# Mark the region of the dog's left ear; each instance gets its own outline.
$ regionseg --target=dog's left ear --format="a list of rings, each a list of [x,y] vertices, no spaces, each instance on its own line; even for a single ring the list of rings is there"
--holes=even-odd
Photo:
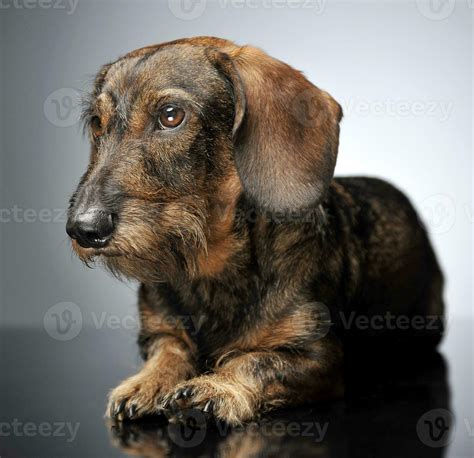
[[[253,47],[236,47],[223,48],[219,62],[220,69],[232,83],[235,99],[235,113],[234,132],[236,165],[246,191],[259,206],[272,211],[291,211],[309,207],[320,201],[332,178],[336,162],[339,139],[339,123],[342,117],[342,108],[328,93],[317,88],[306,79],[301,72]]]

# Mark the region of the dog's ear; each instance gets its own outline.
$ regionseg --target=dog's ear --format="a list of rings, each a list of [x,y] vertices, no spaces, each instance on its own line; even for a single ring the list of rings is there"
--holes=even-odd
[[[234,46],[224,50],[218,61],[222,71],[231,82],[235,98],[235,112],[234,133],[236,165],[246,191],[259,206],[272,211],[290,211],[305,208],[315,204],[321,199],[333,176],[337,156],[339,137],[339,123],[342,117],[342,110],[338,103],[327,93],[314,86],[298,71],[255,48]]]

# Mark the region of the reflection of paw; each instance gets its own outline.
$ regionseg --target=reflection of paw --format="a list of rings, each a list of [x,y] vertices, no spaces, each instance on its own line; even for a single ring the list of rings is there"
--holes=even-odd
[[[190,408],[195,408],[201,410],[204,414],[212,415],[217,419],[232,425],[238,425],[255,417],[257,401],[256,396],[250,391],[248,386],[240,386],[225,379],[217,375],[206,375],[191,379],[178,385],[174,390],[165,397],[163,406],[172,410],[176,410]]]
[[[169,456],[169,445],[164,437],[163,430],[155,424],[150,426],[141,424],[136,422],[110,422],[109,425],[112,444],[128,454],[136,456],[163,457]]]
[[[116,420],[133,419],[143,416],[161,414],[163,410],[158,407],[163,398],[164,392],[162,386],[157,377],[148,377],[138,374],[124,381],[110,393],[106,415]]]

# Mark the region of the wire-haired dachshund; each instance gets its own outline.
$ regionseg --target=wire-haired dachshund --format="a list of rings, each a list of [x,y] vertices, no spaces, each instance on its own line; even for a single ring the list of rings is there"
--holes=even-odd
[[[334,178],[342,108],[329,94],[313,85],[298,71],[255,48],[212,37],[196,37],[138,49],[103,67],[95,79],[94,89],[85,103],[84,120],[91,144],[90,163],[70,201],[67,228],[75,252],[86,262],[97,259],[116,275],[139,280],[140,347],[144,362],[143,369],[111,391],[107,413],[115,419],[132,419],[151,414],[177,412],[192,406],[232,425],[245,422],[270,409],[332,398],[344,394],[343,366],[345,350],[352,336],[365,335],[377,346],[385,337],[410,339],[412,347],[437,344],[443,332],[442,275],[425,230],[408,199],[391,185],[378,179],[358,177]]]

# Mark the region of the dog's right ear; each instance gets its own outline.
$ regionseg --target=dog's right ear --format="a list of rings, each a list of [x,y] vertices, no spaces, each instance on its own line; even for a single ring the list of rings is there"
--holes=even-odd
[[[234,45],[217,51],[212,59],[217,67],[231,83],[235,101],[235,115],[233,132],[235,145],[235,162],[245,190],[258,206],[273,211],[291,211],[306,208],[319,202],[332,179],[337,157],[339,133],[339,123],[342,117],[341,107],[330,95],[311,84],[299,71],[253,47],[238,47]]]

